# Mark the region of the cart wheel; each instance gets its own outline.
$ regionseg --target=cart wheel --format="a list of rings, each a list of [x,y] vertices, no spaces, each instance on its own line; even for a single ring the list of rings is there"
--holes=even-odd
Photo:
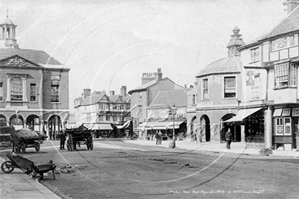
[[[20,149],[22,153],[25,153],[26,149],[26,144],[23,142],[21,142],[20,145]]]
[[[14,169],[13,164],[12,166],[12,162],[8,161],[6,161],[2,163],[1,166],[1,170],[5,173],[11,173]]]
[[[37,143],[35,146],[36,152],[39,152],[40,150],[40,143]]]

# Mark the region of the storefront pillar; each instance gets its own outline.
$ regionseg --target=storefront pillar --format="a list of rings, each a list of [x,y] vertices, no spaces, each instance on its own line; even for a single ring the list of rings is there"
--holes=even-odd
[[[265,148],[269,148],[272,147],[272,113],[271,106],[268,106],[268,107],[265,113],[265,130],[264,135],[265,141],[264,139],[265,143]]]

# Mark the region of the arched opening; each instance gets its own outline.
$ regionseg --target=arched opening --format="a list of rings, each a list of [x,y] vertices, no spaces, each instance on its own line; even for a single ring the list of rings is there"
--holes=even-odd
[[[195,142],[196,138],[196,126],[197,128],[196,122],[196,118],[198,117],[194,116],[191,120],[190,127],[191,133],[190,131],[192,140],[194,140]]]
[[[200,126],[201,126],[203,130],[202,134],[203,134],[204,137],[205,135],[205,141],[208,142],[209,142],[211,138],[210,131],[210,121],[207,115],[202,115],[200,119]]]
[[[222,142],[226,142],[225,135],[225,134],[230,127],[232,134],[232,141],[235,142],[240,142],[241,140],[241,127],[239,123],[228,123],[223,121],[230,119],[236,115],[231,113],[224,115],[221,119],[221,124],[220,141]]]
[[[0,114],[0,126],[7,126],[7,120],[5,116],[6,115]]]
[[[58,135],[61,130],[62,132],[62,122],[60,116],[56,115],[52,115],[49,119],[48,121],[48,125],[49,135],[50,140],[54,140],[58,139]]]
[[[18,114],[18,115],[15,114],[11,116],[9,122],[10,120],[9,124],[10,122],[10,126],[15,126],[13,127],[17,130],[23,128],[24,128],[24,120],[22,116]]]
[[[38,116],[36,115],[29,115],[26,120],[26,127],[34,131],[35,131],[39,132],[40,122],[40,120]]]

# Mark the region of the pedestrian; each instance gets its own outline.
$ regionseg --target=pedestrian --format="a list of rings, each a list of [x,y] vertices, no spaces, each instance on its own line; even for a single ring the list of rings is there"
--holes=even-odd
[[[225,138],[227,142],[226,147],[228,149],[230,149],[231,142],[232,140],[232,135],[230,127],[225,134]]]
[[[160,130],[158,133],[158,144],[161,145],[162,143],[162,132]]]
[[[60,139],[60,150],[64,150],[66,148],[64,147],[65,143],[66,137],[64,132],[60,131],[59,137]]]

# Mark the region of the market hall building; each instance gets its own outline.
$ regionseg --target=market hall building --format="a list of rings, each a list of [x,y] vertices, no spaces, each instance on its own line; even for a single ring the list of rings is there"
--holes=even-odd
[[[57,139],[57,134],[64,129],[65,121],[69,113],[69,69],[64,67],[63,65],[43,51],[27,49],[20,49],[17,43],[16,36],[16,26],[8,17],[4,22],[0,23],[0,125],[13,125],[16,129],[27,128],[46,134],[51,139]]]

